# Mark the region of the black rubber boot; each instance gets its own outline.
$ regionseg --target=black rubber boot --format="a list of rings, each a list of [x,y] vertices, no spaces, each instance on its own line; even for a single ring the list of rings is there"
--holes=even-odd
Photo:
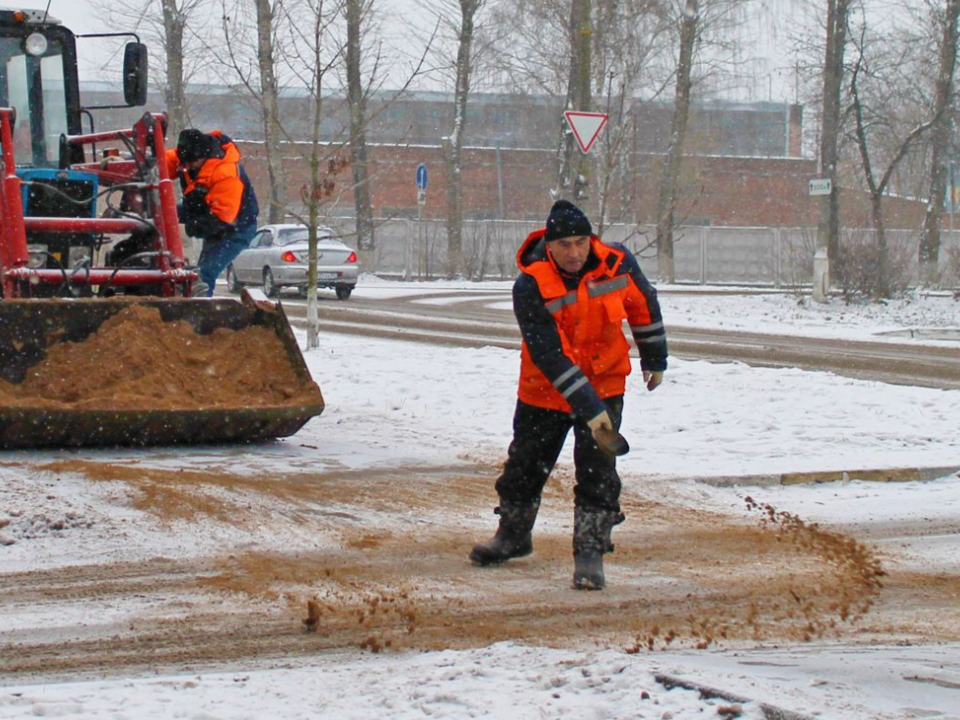
[[[619,512],[590,510],[576,507],[575,512],[573,545],[575,566],[573,578],[573,588],[584,590],[602,590],[605,586],[605,581],[603,565],[603,554],[614,550],[611,538],[612,527],[624,520],[624,515]]]
[[[517,505],[501,500],[501,505],[493,511],[500,516],[499,526],[494,536],[486,542],[475,545],[469,556],[473,563],[483,566],[501,564],[512,558],[521,557],[532,554],[532,530],[535,523],[540,503],[539,497],[533,504]]]

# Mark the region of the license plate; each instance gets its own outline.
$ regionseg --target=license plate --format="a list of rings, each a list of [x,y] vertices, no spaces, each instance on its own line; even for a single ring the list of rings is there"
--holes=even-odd
[[[338,273],[332,272],[319,272],[317,275],[318,280],[334,280],[338,278]]]

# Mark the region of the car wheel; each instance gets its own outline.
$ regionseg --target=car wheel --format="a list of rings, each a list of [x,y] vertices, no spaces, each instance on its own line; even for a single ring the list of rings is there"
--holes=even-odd
[[[348,285],[337,285],[335,288],[336,295],[339,300],[347,300],[351,295],[353,287]]]
[[[231,263],[226,270],[226,282],[228,290],[233,293],[238,293],[242,290],[242,285],[238,280],[234,269]]]
[[[277,297],[280,291],[280,287],[276,285],[272,272],[269,268],[264,268],[263,273],[263,281],[262,286],[264,294],[268,297],[273,298]]]

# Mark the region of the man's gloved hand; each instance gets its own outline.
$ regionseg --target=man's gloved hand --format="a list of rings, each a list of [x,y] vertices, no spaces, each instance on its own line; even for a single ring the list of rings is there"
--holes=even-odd
[[[201,186],[197,186],[189,192],[184,195],[182,204],[184,213],[188,215],[201,215],[209,213],[210,209],[206,199],[209,192],[208,188]]]
[[[653,391],[662,383],[664,372],[662,371],[652,371],[644,370],[642,373],[643,380],[647,387],[648,391]]]
[[[595,435],[599,429],[604,427],[609,430],[613,430],[612,422],[607,412],[603,411],[591,419],[587,421],[587,425]]]
[[[610,416],[607,412],[603,411],[586,423],[590,430],[597,445],[607,454],[616,456],[625,455],[629,450],[629,445],[624,437],[614,429]]]

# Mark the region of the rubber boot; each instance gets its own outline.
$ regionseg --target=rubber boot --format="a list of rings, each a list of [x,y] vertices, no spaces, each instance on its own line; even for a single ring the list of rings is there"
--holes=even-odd
[[[605,586],[605,581],[603,565],[603,555],[614,550],[611,538],[612,527],[625,519],[623,514],[617,512],[592,510],[576,507],[575,512],[573,545],[575,566],[573,578],[573,588],[584,590],[602,590]]]
[[[521,557],[532,554],[532,531],[538,513],[540,502],[539,498],[532,503],[520,505],[501,500],[501,504],[494,511],[500,518],[496,534],[486,542],[475,545],[469,556],[472,562],[481,566],[501,564],[512,558]]]

